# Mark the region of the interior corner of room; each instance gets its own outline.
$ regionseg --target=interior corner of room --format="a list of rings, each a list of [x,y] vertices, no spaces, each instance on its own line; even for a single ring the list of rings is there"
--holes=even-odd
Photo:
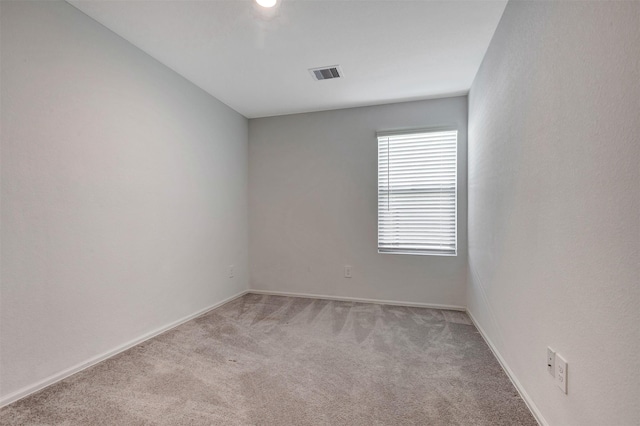
[[[31,395],[59,403],[57,415],[73,408],[81,420],[108,409],[110,425],[144,420],[146,406],[103,392],[104,405],[79,408],[72,398],[101,389],[81,383],[80,371],[94,378],[107,363],[128,380],[130,371],[158,374],[148,401],[170,402],[152,424],[182,424],[171,407],[200,406],[198,372],[185,373],[177,364],[199,365],[212,354],[221,382],[210,423],[255,425],[262,410],[265,424],[356,424],[363,419],[381,424],[420,424],[411,415],[421,412],[423,424],[639,425],[640,421],[640,118],[640,1],[338,2],[278,0],[269,15],[251,1],[183,2],[0,1],[0,6],[1,239],[0,292],[0,419],[61,424],[65,419],[20,408]],[[455,172],[447,217],[418,216],[417,207],[443,202],[444,195],[400,204],[418,223],[414,234],[401,234],[409,250],[381,251],[381,166],[377,135],[432,132],[455,128]],[[400,364],[423,360],[415,348],[419,339],[433,343],[429,355],[447,365],[449,395],[430,392]],[[509,419],[473,404],[471,415],[456,411],[456,400],[482,404],[483,386],[464,381],[476,371],[496,378],[485,385],[507,389],[494,399],[526,408]],[[318,357],[297,355],[290,368],[305,360],[321,369],[335,361],[344,371],[304,370],[310,375],[292,379],[267,343],[313,348]],[[340,417],[317,413],[339,384],[381,411],[335,405]],[[423,235],[453,238],[453,248],[409,254]],[[375,31],[382,21],[403,34],[403,42]],[[55,396],[55,386],[74,379],[74,395]],[[184,336],[201,342],[197,352],[179,348]],[[355,371],[370,388],[360,389],[344,377]],[[416,167],[404,165],[397,170],[400,182]],[[496,366],[473,367],[489,353]],[[288,396],[269,408],[269,386],[273,395]],[[379,367],[392,358],[399,360],[396,369]],[[174,364],[157,355],[161,349],[171,353]],[[335,346],[323,353],[322,338]],[[447,174],[442,168],[419,177]],[[414,389],[426,390],[413,404]],[[171,392],[189,393],[187,402]]]

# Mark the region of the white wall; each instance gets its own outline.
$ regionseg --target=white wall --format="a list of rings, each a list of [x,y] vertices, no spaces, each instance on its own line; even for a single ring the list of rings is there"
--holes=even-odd
[[[469,254],[470,265],[469,308],[544,418],[550,425],[640,425],[640,285],[640,170],[640,71],[640,2],[524,2],[510,1],[469,94]],[[545,370],[546,346],[550,345],[568,361],[568,395],[561,393]]]
[[[249,121],[250,227],[251,288],[263,290],[462,306],[465,302],[466,269],[466,145],[467,97],[452,98],[255,119]],[[459,131],[459,253],[456,257],[377,254],[377,146],[376,131],[444,125],[457,124]],[[345,264],[353,265],[353,279],[342,277]]]
[[[5,399],[49,377],[247,289],[247,120],[64,2],[1,2],[2,245],[1,322],[1,396]],[[235,279],[228,279],[228,264],[236,265]]]

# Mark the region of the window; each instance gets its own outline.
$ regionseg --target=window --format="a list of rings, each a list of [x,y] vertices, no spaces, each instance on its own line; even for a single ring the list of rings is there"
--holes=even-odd
[[[457,229],[456,224],[457,202],[457,130],[443,129],[418,131],[378,133],[378,253],[446,255],[456,256],[457,252]]]

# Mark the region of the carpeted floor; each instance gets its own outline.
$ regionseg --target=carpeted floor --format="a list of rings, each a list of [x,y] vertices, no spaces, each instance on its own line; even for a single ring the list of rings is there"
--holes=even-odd
[[[497,425],[537,425],[534,419],[466,314],[460,312],[359,303],[248,294],[211,312],[0,410],[0,425],[87,425],[102,424],[125,425]]]

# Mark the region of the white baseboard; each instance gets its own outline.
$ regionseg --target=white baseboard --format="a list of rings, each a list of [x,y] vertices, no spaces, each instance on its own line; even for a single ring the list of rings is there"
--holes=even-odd
[[[382,304],[389,305],[466,311],[470,318],[512,382],[540,425],[548,426],[548,424],[538,409],[477,321],[471,312],[462,306],[385,300],[300,293],[282,292],[251,289],[240,292],[226,299],[143,335],[113,349],[53,375],[34,384],[27,386],[4,397],[0,398],[0,407],[5,406],[58,382],[137,345],[174,328],[242,296],[248,293],[270,295],[321,299]]]
[[[485,341],[505,372],[524,401],[534,417],[541,426],[548,426],[548,422],[544,418],[542,414],[530,397],[506,362],[488,336],[473,315],[470,310],[467,309],[467,313],[478,331]]]
[[[452,305],[434,304],[411,302],[398,301],[375,299],[349,297],[335,296],[316,294],[298,293],[274,291],[251,289],[247,293],[281,296],[321,299],[352,302],[358,302],[379,304],[401,306],[427,308],[462,311],[466,311],[466,308],[462,306]]]
[[[159,335],[208,312],[248,293],[249,291],[245,290],[228,298],[171,323],[154,330],[115,348],[74,366],[55,374],[32,385],[27,386],[1,398],[0,399],[0,407],[10,404],[29,395],[45,388],[81,371],[131,348],[143,342]]]

